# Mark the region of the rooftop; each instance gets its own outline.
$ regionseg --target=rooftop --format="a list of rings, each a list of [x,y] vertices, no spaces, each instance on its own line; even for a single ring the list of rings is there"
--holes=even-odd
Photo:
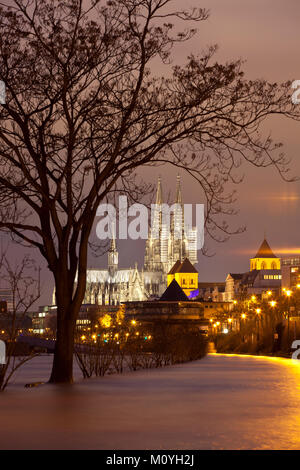
[[[160,301],[189,301],[188,297],[186,295],[181,288],[175,279],[173,279],[173,280],[167,288],[163,294],[160,299]]]
[[[266,239],[264,239],[255,257],[253,258],[277,258],[271,249]]]

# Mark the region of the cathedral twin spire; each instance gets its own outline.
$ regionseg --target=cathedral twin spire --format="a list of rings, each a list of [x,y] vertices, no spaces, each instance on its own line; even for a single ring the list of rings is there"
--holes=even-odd
[[[182,205],[182,201],[181,182],[180,175],[177,175],[176,193],[174,202],[175,204],[177,203],[181,205]],[[156,195],[156,203],[157,205],[161,205],[163,202],[162,187],[161,182],[161,178],[159,175],[158,181]]]
[[[164,209],[163,204],[163,196],[161,178],[159,177],[158,181],[155,201],[156,205],[154,213],[149,237],[146,243],[145,258],[144,267],[145,271],[159,271],[167,273],[177,259],[183,260],[187,256],[193,264],[197,262],[197,252],[195,244],[196,228],[190,228],[186,236],[184,224],[183,202],[180,177],[178,174],[175,195],[174,207],[165,209],[170,211],[170,217],[164,223],[163,213]],[[170,228],[167,225],[170,221]]]

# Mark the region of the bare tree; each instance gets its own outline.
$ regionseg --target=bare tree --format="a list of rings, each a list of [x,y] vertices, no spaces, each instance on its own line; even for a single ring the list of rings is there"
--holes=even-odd
[[[2,254],[0,261],[0,273],[2,282],[4,282],[11,295],[11,303],[7,312],[1,314],[1,321],[5,323],[6,356],[6,360],[5,364],[0,365],[0,391],[4,391],[16,370],[26,362],[36,356],[34,352],[21,353],[16,341],[20,331],[23,327],[23,324],[30,309],[40,296],[40,287],[39,274],[35,277],[36,267],[32,259],[26,256],[18,262],[13,265],[8,259],[6,255]]]
[[[173,11],[174,0],[43,0],[14,0],[0,3],[0,78],[6,85],[6,104],[0,106],[0,227],[24,242],[37,247],[46,260],[55,282],[58,315],[56,348],[50,382],[71,382],[76,318],[85,294],[88,242],[98,204],[111,194],[120,191],[136,194],[140,187],[134,173],[140,166],[167,163],[183,168],[199,182],[207,200],[206,224],[208,232],[214,237],[229,231],[228,226],[219,222],[218,213],[230,214],[232,197],[224,192],[225,182],[236,179],[235,169],[243,159],[259,167],[274,165],[284,176],[286,161],[277,144],[258,135],[261,123],[268,115],[281,114],[292,119],[300,119],[290,100],[290,84],[269,84],[262,80],[248,81],[243,78],[240,61],[221,64],[214,62],[215,46],[200,55],[188,57],[186,65],[171,67],[171,51],[176,44],[188,41],[196,32],[192,24],[207,20],[208,12],[203,9]],[[149,71],[154,60],[163,62],[164,72],[162,77],[156,77]],[[174,25],[181,22],[186,26],[179,32]]]

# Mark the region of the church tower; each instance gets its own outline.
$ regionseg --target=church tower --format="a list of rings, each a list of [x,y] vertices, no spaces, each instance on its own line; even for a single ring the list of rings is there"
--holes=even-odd
[[[266,239],[264,239],[255,257],[250,260],[250,271],[255,270],[280,270],[281,268],[280,258],[275,255],[271,249]]]
[[[116,246],[116,240],[114,228],[113,226],[112,231],[112,237],[110,245],[110,248],[108,252],[108,268],[109,274],[112,278],[118,269],[118,252]]]
[[[146,243],[144,267],[144,271],[160,272],[167,273],[177,260],[183,261],[187,256],[193,264],[197,263],[197,229],[194,227],[187,227],[187,233],[185,233],[184,226],[184,208],[181,187],[180,176],[177,176],[177,180],[174,205],[169,217],[163,217],[163,211],[168,209],[168,205],[163,205],[163,196],[162,192],[161,179],[159,178],[157,187],[155,211],[152,215],[152,224],[149,237]]]

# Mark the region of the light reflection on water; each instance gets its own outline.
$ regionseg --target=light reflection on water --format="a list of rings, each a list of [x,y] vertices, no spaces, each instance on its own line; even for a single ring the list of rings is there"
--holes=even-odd
[[[288,359],[217,354],[210,355],[201,361],[165,368],[81,381],[73,386],[45,386],[34,389],[11,389],[0,397],[0,416],[3,432],[0,431],[0,448],[53,448],[158,449],[300,449],[300,361],[293,361]]]

